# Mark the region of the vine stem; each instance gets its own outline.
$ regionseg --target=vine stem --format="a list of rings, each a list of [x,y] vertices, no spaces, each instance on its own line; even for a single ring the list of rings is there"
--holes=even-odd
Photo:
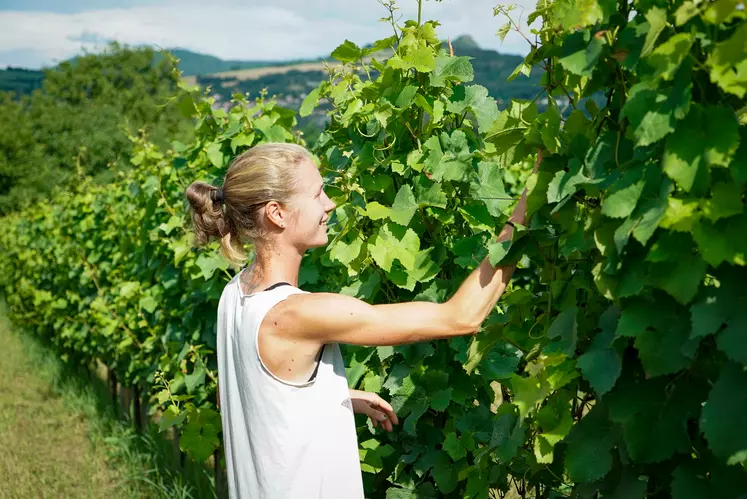
[[[367,66],[364,61],[362,57],[359,59],[361,66],[364,70],[366,73],[369,82],[370,80],[371,82],[371,76]]]
[[[523,33],[518,25],[503,7],[502,5],[498,7],[500,13],[504,15],[508,19],[509,23],[513,26],[516,32],[518,32],[533,49],[537,48],[536,44],[530,41],[527,36]]]

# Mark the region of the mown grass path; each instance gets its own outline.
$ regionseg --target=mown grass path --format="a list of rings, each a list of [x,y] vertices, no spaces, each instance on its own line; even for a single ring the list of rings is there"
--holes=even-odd
[[[90,498],[117,497],[115,471],[108,468],[104,446],[94,446],[88,435],[89,430],[84,415],[70,407],[62,396],[55,392],[49,370],[42,355],[35,355],[18,335],[12,331],[8,320],[0,307],[0,423],[0,498]]]

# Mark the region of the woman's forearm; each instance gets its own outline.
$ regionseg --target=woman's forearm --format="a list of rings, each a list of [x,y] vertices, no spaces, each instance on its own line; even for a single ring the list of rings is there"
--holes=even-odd
[[[469,327],[476,331],[491,311],[506,288],[515,270],[515,265],[500,266],[496,267],[490,264],[489,257],[485,257],[478,267],[468,276],[454,295],[447,303],[453,313],[462,318]],[[511,215],[497,237],[497,242],[511,241],[515,229],[510,223],[524,225],[526,221],[527,201],[527,189],[525,188]],[[533,173],[537,171],[541,158],[541,152],[534,167]]]

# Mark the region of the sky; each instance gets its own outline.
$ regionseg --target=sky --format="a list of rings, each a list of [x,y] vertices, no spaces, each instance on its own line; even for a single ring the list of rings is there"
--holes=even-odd
[[[391,25],[378,21],[388,13],[377,0],[159,0],[0,0],[0,68],[13,67],[37,68],[51,66],[82,52],[99,50],[112,40],[131,46],[147,44],[159,48],[182,48],[227,59],[250,60],[292,60],[326,56],[346,39],[361,45],[392,35]],[[438,33],[441,38],[470,34],[480,46],[512,54],[526,54],[529,49],[527,42],[517,33],[511,32],[502,44],[496,33],[506,18],[493,17],[493,9],[502,0],[426,0],[423,7],[423,18],[440,21]],[[402,16],[401,22],[417,18],[417,0],[398,0],[398,16]],[[530,35],[524,20],[533,9],[535,0],[512,0],[521,7],[512,13],[521,20],[524,32]]]

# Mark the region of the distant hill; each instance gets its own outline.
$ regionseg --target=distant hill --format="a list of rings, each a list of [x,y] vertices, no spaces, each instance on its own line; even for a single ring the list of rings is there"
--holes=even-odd
[[[198,53],[183,49],[170,49],[169,52],[179,59],[179,67],[184,76],[191,76],[201,74],[208,74],[228,71],[261,67],[266,65],[273,64],[273,62],[263,61],[254,61],[224,60],[214,56]],[[159,51],[158,57],[162,57]]]
[[[4,70],[0,69],[0,91],[6,91],[13,92],[17,96],[29,94],[36,89],[41,88],[44,77],[44,73],[40,71],[9,67]]]
[[[456,49],[468,50],[475,49],[480,49],[479,45],[476,42],[470,35],[463,35],[452,41],[452,46]]]
[[[316,63],[304,63],[288,64],[234,71],[227,71],[210,74],[202,74],[188,78],[189,82],[211,87],[213,93],[223,101],[229,101],[234,92],[249,93],[251,97],[258,95],[265,87],[270,95],[277,95],[281,104],[291,108],[297,109],[307,93],[325,78],[324,65],[321,61]],[[540,74],[536,69],[528,76],[520,75],[510,82],[506,80],[523,60],[523,56],[502,54],[494,50],[481,49],[471,36],[463,36],[451,41],[455,55],[471,57],[475,75],[473,83],[485,86],[500,105],[507,103],[511,98],[531,99],[539,92]]]
[[[224,60],[217,57],[177,48],[168,51],[179,59],[179,67],[184,76],[193,76],[244,70],[257,68],[282,66],[315,61],[317,60],[300,60],[270,61],[234,60]]]
[[[228,102],[234,92],[249,93],[251,97],[258,95],[260,91],[266,88],[270,95],[280,96],[280,104],[297,110],[306,94],[325,78],[324,63],[329,57],[319,58],[315,60],[277,61],[227,60],[183,49],[170,49],[171,53],[179,60],[179,67],[187,81],[205,86],[209,85],[221,101]],[[520,75],[511,82],[505,81],[522,60],[522,56],[502,54],[494,50],[483,49],[469,36],[462,36],[452,41],[452,46],[456,55],[473,57],[471,62],[474,68],[475,78],[473,83],[484,85],[502,108],[511,98],[532,99],[539,90],[540,73],[534,70],[529,77]],[[14,68],[0,71],[0,91],[9,90],[21,95],[40,87],[44,76],[43,72]],[[156,57],[162,57],[159,52]]]
[[[171,49],[170,51],[179,61],[179,67],[184,76],[191,76],[255,68],[288,64],[293,61],[247,61],[225,60],[209,55],[198,53],[183,49]],[[13,92],[17,95],[22,95],[30,93],[35,89],[40,88],[44,77],[43,71],[9,67],[5,69],[0,69],[0,91],[8,91]],[[161,52],[156,52],[156,62],[162,58]],[[77,56],[69,59],[74,62]]]

